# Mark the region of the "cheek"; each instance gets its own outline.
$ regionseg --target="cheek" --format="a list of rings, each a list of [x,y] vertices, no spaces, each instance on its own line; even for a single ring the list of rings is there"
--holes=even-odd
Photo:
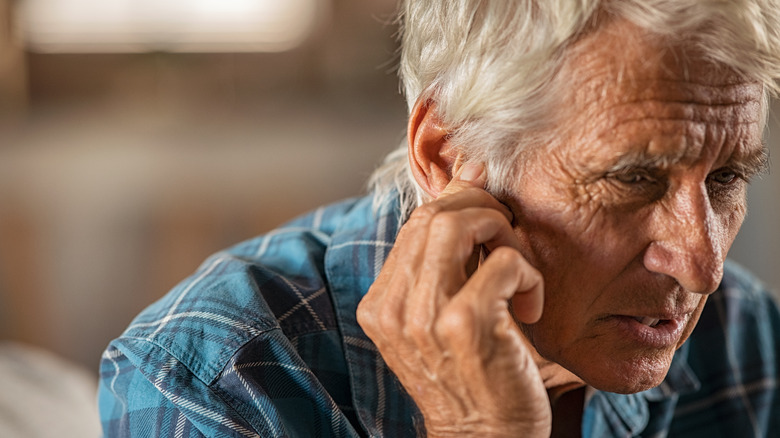
[[[579,203],[571,201],[560,200],[556,202],[533,203],[524,205],[522,215],[517,218],[516,233],[525,245],[525,257],[544,275],[546,288],[561,293],[555,289],[574,285],[581,291],[586,283],[604,283],[624,269],[641,251],[641,240],[636,231],[643,228],[640,217],[612,212],[596,203]]]
[[[746,202],[742,202],[728,214],[724,220],[723,219],[725,233],[726,237],[725,238],[727,247],[726,249],[730,248],[740,229],[743,223],[747,213]]]
[[[729,209],[716,209],[713,213],[712,222],[709,231],[709,238],[719,247],[722,258],[719,263],[723,263],[741,227],[746,215],[746,202],[741,202],[732,205]]]
[[[608,264],[616,258],[625,258],[627,253],[637,251],[628,244],[637,240],[635,235],[642,226],[641,221],[646,219],[634,209],[622,210],[613,207],[610,203],[617,195],[606,186],[593,184],[586,185],[577,183],[578,178],[556,165],[556,160],[553,165],[539,166],[526,169],[526,177],[516,185],[513,198],[509,203],[515,215],[515,226],[522,243],[526,242],[527,251],[526,258],[539,269],[563,266],[585,262]]]
[[[642,249],[629,243],[636,240],[631,234],[632,226],[626,226],[626,219],[610,214],[606,209],[570,203],[557,209],[547,208],[556,204],[550,203],[543,206],[535,205],[526,207],[525,215],[520,219],[516,233],[526,242],[524,255],[542,274],[545,284],[545,298],[543,314],[540,322],[525,330],[529,338],[548,358],[560,355],[558,350],[574,343],[583,336],[582,332],[592,318],[593,309],[602,308],[604,302],[611,298],[604,294],[634,260]]]
[[[718,192],[709,192],[710,198],[711,214],[720,227],[719,231],[720,235],[715,237],[719,237],[725,246],[723,249],[728,251],[742,225],[747,213],[747,183],[742,183],[740,189],[732,191],[724,195],[719,196]]]

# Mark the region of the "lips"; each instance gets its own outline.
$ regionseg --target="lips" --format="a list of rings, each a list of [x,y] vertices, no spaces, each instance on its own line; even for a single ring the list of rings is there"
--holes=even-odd
[[[614,315],[607,318],[606,322],[612,326],[614,331],[622,340],[636,347],[643,348],[663,349],[677,346],[692,313],[686,313],[681,315],[652,315],[648,316],[622,315]]]

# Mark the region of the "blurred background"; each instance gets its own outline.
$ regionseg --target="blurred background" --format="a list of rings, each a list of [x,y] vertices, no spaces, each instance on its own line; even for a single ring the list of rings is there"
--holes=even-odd
[[[405,106],[399,93],[395,73],[394,26],[388,25],[396,0],[0,0],[0,338],[42,347],[96,374],[101,350],[126,327],[134,315],[192,272],[208,254],[267,230],[315,206],[362,193],[367,175],[402,138],[405,127]],[[780,198],[780,179],[776,173],[757,180],[751,190],[750,213],[731,255],[757,272],[776,289],[780,289]],[[780,140],[779,108],[776,103],[769,140],[776,155]]]

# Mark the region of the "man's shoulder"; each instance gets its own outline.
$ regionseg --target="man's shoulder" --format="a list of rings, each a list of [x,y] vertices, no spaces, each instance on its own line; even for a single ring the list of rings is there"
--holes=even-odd
[[[112,346],[121,346],[125,354],[138,349],[138,362],[148,362],[161,354],[183,363],[201,380],[208,382],[216,378],[231,357],[253,338],[276,331],[273,337],[293,340],[301,336],[336,329],[336,323],[324,266],[324,258],[334,233],[338,232],[345,218],[356,215],[355,209],[366,209],[367,199],[351,199],[321,208],[291,221],[265,234],[243,242],[211,256],[192,274],[159,300],[140,313]]]
[[[104,429],[112,434],[131,434],[133,427],[146,427],[149,422],[137,420],[157,414],[159,428],[169,431],[192,425],[207,435],[258,433],[262,436],[277,436],[285,429],[297,436],[315,436],[314,430],[328,430],[331,436],[355,436],[351,424],[357,424],[350,406],[350,384],[332,299],[326,259],[334,243],[341,242],[336,253],[349,246],[343,244],[362,227],[372,227],[371,198],[349,200],[317,209],[261,236],[240,243],[207,259],[196,272],[139,315],[122,335],[110,344],[101,362],[100,409]],[[314,423],[299,422],[301,409],[309,412]],[[168,435],[147,430],[144,434]]]

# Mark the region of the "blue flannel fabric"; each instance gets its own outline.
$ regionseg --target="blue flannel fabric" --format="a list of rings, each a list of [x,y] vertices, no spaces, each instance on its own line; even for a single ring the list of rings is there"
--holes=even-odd
[[[142,312],[119,338],[111,342],[101,359],[99,405],[104,434],[110,437],[302,437],[415,436],[422,428],[418,410],[357,324],[354,311],[384,263],[399,228],[397,207],[389,204],[373,214],[370,196],[321,208],[274,231],[212,256],[191,276],[154,304]],[[593,391],[585,408],[582,430],[585,437],[673,436],[684,437],[739,437],[780,436],[780,398],[778,394],[778,363],[780,320],[776,307],[762,286],[740,268],[729,263],[720,289],[712,295],[691,338],[676,355],[667,378],[660,386],[641,393],[625,395]]]

